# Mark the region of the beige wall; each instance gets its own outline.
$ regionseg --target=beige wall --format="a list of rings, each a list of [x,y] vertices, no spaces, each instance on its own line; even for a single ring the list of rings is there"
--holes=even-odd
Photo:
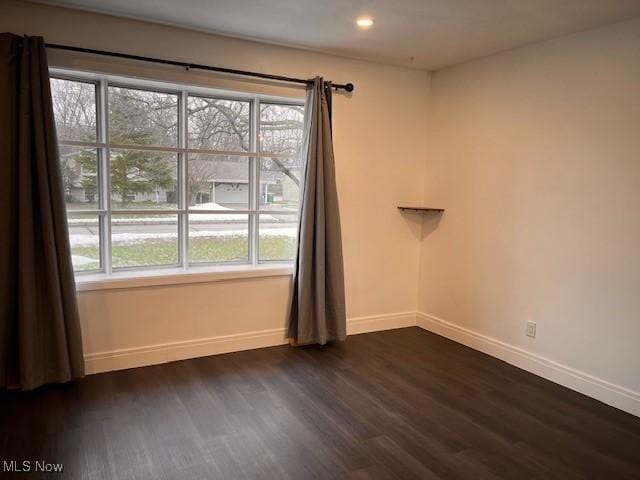
[[[336,82],[354,82],[356,89],[352,96],[335,95],[335,148],[343,230],[347,294],[347,313],[350,318],[416,310],[420,219],[402,216],[396,209],[397,204],[419,202],[422,197],[428,86],[428,73],[216,36],[148,23],[25,3],[3,0],[0,18],[0,31],[43,35],[48,42],[59,43],[302,77],[310,77],[320,74]],[[87,353],[284,327],[289,290],[289,277],[278,277],[203,284],[80,293],[80,304]],[[97,60],[75,60],[55,54],[52,63],[107,70],[173,80],[186,77],[183,73],[149,66],[108,64]],[[214,77],[189,74],[195,83],[217,85]],[[241,84],[241,88],[257,88],[253,85]],[[285,93],[300,95],[299,89]]]
[[[425,203],[447,208],[439,225],[427,219],[422,238],[419,310],[463,327],[640,393],[640,20],[634,20],[514,50],[437,72],[432,78],[429,134],[431,141],[425,178]],[[525,337],[526,320],[537,321],[537,338]]]

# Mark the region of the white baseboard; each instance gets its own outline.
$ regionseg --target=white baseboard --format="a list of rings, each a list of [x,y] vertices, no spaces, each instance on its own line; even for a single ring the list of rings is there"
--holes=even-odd
[[[219,354],[285,344],[285,330],[281,328],[269,330],[183,341],[152,345],[134,348],[120,349],[85,355],[85,373],[90,374],[153,365],[179,360]]]
[[[406,312],[402,313],[351,318],[347,322],[347,331],[349,335],[392,329],[416,326],[416,312]]]
[[[133,348],[120,349],[85,355],[85,370],[87,374],[92,374],[164,363],[186,359],[286,344],[285,331],[284,327],[270,330],[257,331],[238,334],[159,344]],[[416,325],[416,312],[405,312],[403,313],[352,318],[347,321],[348,335],[412,326]]]
[[[454,324],[434,316],[418,312],[416,316],[417,320],[417,326],[492,356],[554,382],[637,416],[640,416],[640,393],[609,382],[506,343]]]

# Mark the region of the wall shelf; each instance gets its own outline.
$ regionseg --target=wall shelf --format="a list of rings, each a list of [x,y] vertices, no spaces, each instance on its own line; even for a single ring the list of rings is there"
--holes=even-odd
[[[416,206],[398,206],[397,208],[402,211],[408,210],[426,212],[436,212],[440,213],[445,212],[443,208],[426,207]]]

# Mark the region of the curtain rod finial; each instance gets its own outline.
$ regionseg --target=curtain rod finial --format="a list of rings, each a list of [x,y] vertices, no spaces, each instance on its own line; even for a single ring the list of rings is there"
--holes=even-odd
[[[352,92],[354,89],[354,85],[351,83],[347,83],[345,86],[345,91],[348,92]]]

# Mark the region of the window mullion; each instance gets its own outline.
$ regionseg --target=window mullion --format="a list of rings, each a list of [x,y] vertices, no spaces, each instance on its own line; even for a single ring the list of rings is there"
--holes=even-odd
[[[104,144],[100,158],[100,193],[101,207],[106,213],[102,216],[101,237],[101,254],[104,272],[107,274],[112,274],[112,260],[111,251],[112,247],[111,234],[111,203],[110,186],[109,163],[110,156],[109,139],[108,98],[108,82],[105,78],[99,81],[98,117],[99,125],[99,141]]]
[[[179,242],[180,260],[182,267],[186,269],[189,265],[188,252],[188,177],[188,151],[184,150],[178,154],[179,162],[178,182],[179,200],[179,209],[183,210],[179,215],[179,230],[178,234]],[[183,149],[187,149],[187,130],[188,126],[187,119],[187,107],[188,95],[186,90],[182,90],[180,95],[179,104],[179,147]]]
[[[259,172],[258,157],[254,155],[250,157],[250,187],[249,191],[250,197],[250,203],[249,207],[252,212],[249,216],[249,262],[252,264],[258,264],[258,246],[259,236],[258,225],[259,221],[257,213],[259,202],[259,196],[260,192],[259,183]],[[250,119],[251,123],[250,132],[250,148],[252,152],[257,152],[259,149],[258,131],[259,133],[259,100],[256,95],[251,102]]]

